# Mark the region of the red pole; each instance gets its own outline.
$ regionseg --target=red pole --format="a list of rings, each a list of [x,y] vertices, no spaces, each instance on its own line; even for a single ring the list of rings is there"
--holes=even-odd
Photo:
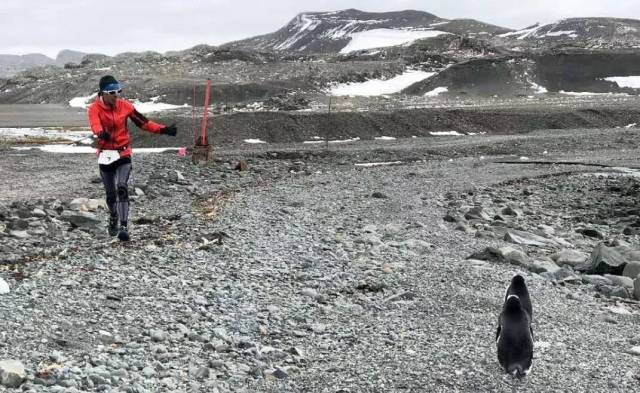
[[[210,97],[211,81],[210,79],[207,79],[207,84],[206,88],[205,97],[204,109],[202,125],[201,130],[201,145],[205,147],[206,139],[206,132],[208,117],[208,110]]]
[[[196,120],[195,116],[196,112],[196,85],[194,85],[193,90],[193,97],[192,116],[192,129],[195,135],[193,136],[197,136]]]

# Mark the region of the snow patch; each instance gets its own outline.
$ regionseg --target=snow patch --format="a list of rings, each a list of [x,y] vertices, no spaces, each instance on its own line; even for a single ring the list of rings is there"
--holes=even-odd
[[[429,132],[430,135],[435,136],[458,136],[465,135],[460,133],[457,131],[436,131],[434,132]]]
[[[374,29],[350,34],[351,41],[339,52],[343,54],[359,50],[401,45],[410,43],[418,39],[430,38],[449,33],[435,30],[404,30],[383,28],[381,29]]]
[[[189,107],[189,104],[185,104],[181,106],[177,105],[156,102],[161,97],[153,97],[150,102],[141,102],[137,100],[132,100],[131,102],[140,113],[148,113],[164,111],[169,110],[186,107]],[[70,100],[69,103],[70,107],[82,108],[86,109],[97,96],[97,93],[95,93],[85,97],[76,97]]]
[[[424,80],[436,74],[435,72],[427,72],[415,70],[408,70],[403,73],[387,80],[375,79],[369,80],[364,82],[339,84],[330,88],[330,94],[337,96],[376,96],[397,93],[413,84]]]
[[[577,35],[574,33],[576,32],[572,30],[570,31],[557,31],[551,32],[551,31],[545,34],[543,37],[558,37],[563,35],[567,35],[572,38],[577,38]]]
[[[92,100],[96,97],[98,93],[97,92],[85,97],[76,97],[72,99],[68,102],[71,107],[83,108],[87,108]]]
[[[396,138],[395,137],[385,136],[381,136],[379,137],[375,137],[375,140],[386,140],[384,141],[396,140]]]
[[[531,86],[535,91],[535,94],[543,94],[548,93],[548,90],[544,87],[539,85],[534,82],[530,82]]]
[[[41,146],[17,147],[12,147],[12,149],[22,151],[37,149],[45,152],[61,154],[63,153],[68,154],[89,154],[87,153],[96,154],[96,149],[89,146],[58,145],[43,145]],[[134,153],[142,154],[149,153],[160,153],[168,151],[176,151],[180,148],[136,148],[132,149]]]
[[[137,100],[131,101],[137,110],[141,113],[150,113],[171,110],[179,108],[191,107],[187,104],[181,105],[176,105],[156,102],[159,97],[155,97],[156,101],[153,100],[148,102],[141,102]]]
[[[245,139],[244,142],[250,144],[265,144],[266,142],[259,139]]]
[[[341,140],[334,140],[328,142],[330,143],[342,143],[355,142],[360,140],[359,136],[354,138],[347,139]]]
[[[629,88],[640,89],[640,76],[626,76],[622,77],[610,77],[604,78],[604,80],[617,83],[618,87],[625,87]]]
[[[16,140],[32,138],[42,138],[54,140],[58,139],[73,141],[79,141],[87,138],[93,135],[91,131],[67,131],[60,129],[30,128],[0,128],[0,139],[5,139]]]
[[[611,95],[628,96],[628,94],[624,93],[615,93],[611,92],[605,93],[585,92],[568,92],[561,90],[558,92],[561,94],[576,96],[598,96]]]
[[[434,97],[437,96],[442,93],[448,92],[448,87],[438,87],[424,94],[424,96],[430,97]]]
[[[396,161],[392,162],[380,162],[362,163],[358,163],[354,164],[355,166],[362,167],[372,167],[381,166],[398,165],[404,163],[401,161]]]
[[[301,39],[307,34],[315,29],[322,22],[319,20],[315,20],[311,18],[305,14],[301,14],[294,23],[294,27],[298,30],[295,34],[283,42],[274,47],[277,50],[283,50],[288,49]]]

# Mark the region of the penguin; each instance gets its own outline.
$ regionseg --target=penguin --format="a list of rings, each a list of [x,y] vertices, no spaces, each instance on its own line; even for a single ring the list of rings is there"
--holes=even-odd
[[[499,364],[504,368],[505,372],[518,378],[526,376],[530,371],[532,366],[534,339],[531,324],[531,318],[532,308],[530,298],[524,280],[521,276],[516,275],[507,289],[503,308],[499,318],[498,328],[496,334],[496,340]]]
[[[518,296],[523,307],[527,312],[531,321],[533,317],[532,310],[532,306],[529,294],[524,278],[521,275],[517,274],[512,278],[510,285],[507,288],[505,292],[504,301],[506,302],[508,296],[513,295]]]

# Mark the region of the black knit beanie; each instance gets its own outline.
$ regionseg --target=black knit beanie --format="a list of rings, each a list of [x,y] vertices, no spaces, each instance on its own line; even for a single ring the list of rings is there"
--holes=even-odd
[[[101,78],[99,82],[99,86],[100,90],[101,91],[105,90],[106,87],[112,84],[119,84],[119,83],[114,77],[110,75],[106,75]]]

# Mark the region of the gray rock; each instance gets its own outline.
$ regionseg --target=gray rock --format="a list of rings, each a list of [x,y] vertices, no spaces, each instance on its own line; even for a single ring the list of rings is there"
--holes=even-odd
[[[576,232],[588,237],[600,239],[604,239],[604,235],[599,231],[595,229],[591,228],[580,228],[582,229],[577,229]]]
[[[26,232],[28,231],[18,230],[13,230],[9,232],[9,236],[10,236],[17,239],[22,240],[29,238],[31,236]]]
[[[39,218],[43,218],[47,216],[47,214],[44,210],[36,208],[32,212],[32,216],[35,217]]]
[[[191,374],[193,378],[200,380],[204,379],[209,378],[210,374],[210,369],[207,367],[200,367],[196,369],[191,373]]]
[[[588,255],[582,252],[575,250],[567,249],[563,249],[558,252],[551,255],[551,259],[555,262],[560,266],[568,265],[574,268],[585,264],[589,257]]]
[[[512,243],[517,244],[533,246],[543,246],[553,244],[555,244],[555,241],[543,237],[532,233],[521,231],[513,230],[509,230],[505,233],[504,240]]]
[[[157,329],[153,329],[155,330],[151,330],[150,335],[151,339],[154,341],[158,342],[165,341],[167,337],[166,331],[165,333],[164,331]]]
[[[67,210],[62,212],[60,218],[70,223],[75,226],[80,227],[84,227],[89,228],[96,227],[100,222],[98,218],[93,214],[88,212],[78,211],[76,212]]]
[[[640,356],[640,346],[635,346],[628,350],[628,353],[633,355],[636,356]]]
[[[359,239],[361,243],[372,245],[374,246],[383,244],[382,243],[382,241],[378,235],[373,233],[365,233],[361,235],[360,239]]]
[[[549,272],[541,273],[542,276],[550,279],[562,282],[580,282],[581,278],[577,275],[568,267],[565,266],[554,272]]]
[[[634,297],[636,300],[640,300],[640,278],[636,278],[634,281]]]
[[[456,226],[455,229],[466,233],[472,233],[473,231],[473,229],[463,222],[459,222]]]
[[[521,266],[528,266],[528,258],[526,254],[522,251],[510,246],[504,246],[499,249],[500,254],[505,261],[509,263]]]
[[[0,363],[0,384],[6,387],[12,388],[16,388],[20,386],[26,377],[26,373],[24,365],[20,361],[12,360],[2,360]]]
[[[106,201],[105,199],[88,199],[88,200],[85,205],[86,209],[91,212],[94,212],[100,210],[107,210],[107,206]]]
[[[516,208],[512,206],[507,206],[502,210],[502,214],[509,216],[512,216],[519,217],[523,215],[523,211],[520,209]]]
[[[147,377],[145,378],[150,378],[156,375],[157,373],[155,369],[149,366],[147,366],[143,368],[141,372],[143,376]]]
[[[628,262],[627,258],[622,254],[628,250],[628,247],[623,246],[613,247],[606,247],[603,243],[599,243],[594,249],[590,257],[590,262],[586,272],[594,274],[603,274],[608,273],[616,275],[621,275],[623,272],[625,267]]]
[[[462,222],[467,221],[461,215],[454,211],[450,211],[443,217],[444,221],[452,223]]]
[[[557,264],[550,260],[537,260],[529,263],[528,269],[535,273],[549,272],[553,273],[559,270],[561,268]]]
[[[87,198],[76,198],[71,201],[68,206],[70,210],[79,211],[83,210],[87,210],[86,205],[89,199]]]
[[[625,267],[623,271],[623,276],[625,276],[633,279],[637,278],[640,273],[640,261],[630,261]]]
[[[471,208],[464,216],[465,219],[470,220],[477,220],[490,221],[491,219],[489,215],[485,212],[483,211],[482,207],[478,206]]]
[[[602,276],[610,280],[614,285],[628,288],[633,289],[634,284],[633,283],[633,279],[627,277],[614,275],[606,274]]]
[[[320,296],[318,293],[318,292],[311,288],[303,288],[301,292],[302,295],[315,299],[319,297]]]
[[[372,198],[379,199],[388,199],[388,196],[383,193],[379,192],[373,192],[371,195]]]
[[[612,286],[613,282],[607,278],[603,276],[599,275],[588,275],[586,274],[581,276],[584,283],[596,285],[605,285]]]
[[[363,228],[363,232],[368,233],[376,233],[377,231],[377,226],[373,224],[368,224]]]
[[[287,372],[280,368],[277,368],[273,369],[265,370],[264,373],[266,379],[277,379],[281,380],[290,378]]]
[[[537,226],[537,230],[538,229],[543,233],[549,235],[554,235],[555,233],[555,229],[552,227],[547,225],[541,224]]]
[[[225,329],[221,327],[217,327],[212,330],[212,332],[213,336],[229,344],[233,342],[233,339],[230,337]]]
[[[114,342],[114,338],[112,334],[109,332],[102,330],[101,330],[97,333],[99,333],[100,340],[103,344],[108,345],[112,344]]]
[[[384,235],[390,237],[396,236],[396,235],[400,234],[403,230],[403,226],[400,224],[389,223],[391,224],[386,224],[384,227]]]
[[[632,291],[625,287],[617,286],[611,291],[610,296],[619,297],[619,298],[628,299],[632,297]]]

